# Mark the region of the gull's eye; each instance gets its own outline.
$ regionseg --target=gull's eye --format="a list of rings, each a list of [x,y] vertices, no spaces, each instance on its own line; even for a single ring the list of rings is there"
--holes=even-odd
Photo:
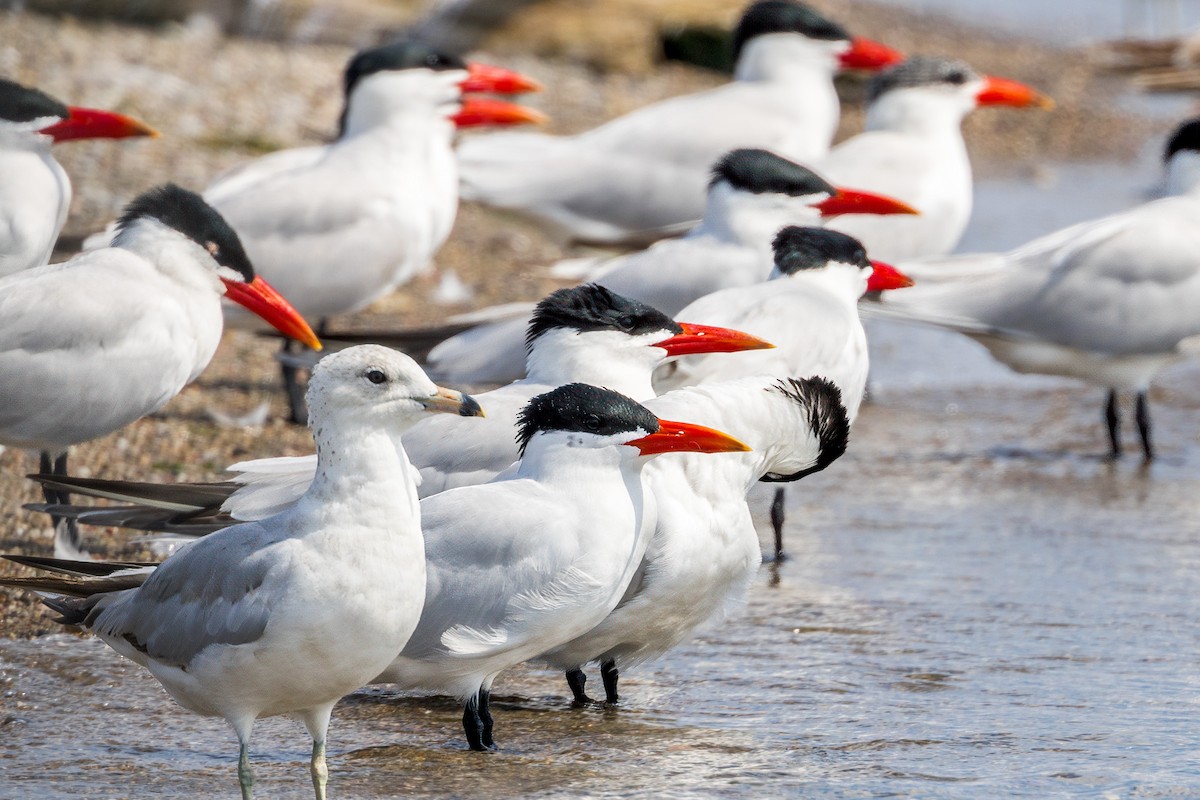
[[[383,384],[387,379],[385,373],[378,369],[371,369],[366,373],[366,377],[372,384]]]
[[[589,431],[595,432],[599,430],[601,426],[601,421],[599,417],[595,415],[588,415],[583,422],[585,428]]]

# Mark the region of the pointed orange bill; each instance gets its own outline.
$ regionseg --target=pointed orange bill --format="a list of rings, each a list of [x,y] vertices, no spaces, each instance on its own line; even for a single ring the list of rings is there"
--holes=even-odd
[[[685,323],[679,323],[683,331],[678,334],[653,345],[664,349],[669,357],[706,353],[724,353],[773,348],[773,344],[754,336],[738,331],[726,328]]]
[[[114,139],[141,136],[156,137],[160,135],[156,130],[134,118],[108,111],[73,106],[68,108],[70,113],[68,118],[42,129],[41,133],[51,136],[55,142],[85,139],[106,138]]]
[[[844,69],[856,69],[872,71],[876,71],[900,62],[904,60],[904,54],[879,42],[860,37],[856,37],[851,40],[851,48],[839,55],[840,66]]]
[[[315,350],[322,350],[323,346],[311,328],[295,308],[260,276],[256,276],[252,281],[248,283],[222,278],[228,298],[254,313],[286,336],[302,343]]]
[[[502,100],[477,97],[466,97],[462,100],[460,112],[451,116],[451,120],[460,128],[488,125],[505,126],[529,123],[534,124],[544,124],[549,118],[541,112]]]
[[[979,106],[994,105],[1005,105],[1017,107],[1036,107],[1048,110],[1054,108],[1055,104],[1051,98],[1018,81],[992,76],[984,76],[984,87],[976,94],[976,101]]]
[[[475,92],[487,92],[506,95],[539,92],[545,87],[539,82],[515,71],[491,65],[478,63],[468,63],[468,78],[458,85],[464,93]]]
[[[886,215],[898,214],[919,215],[919,211],[910,205],[889,196],[839,187],[837,194],[811,206],[820,211],[822,218],[844,214],[863,214]]]
[[[873,273],[868,280],[866,292],[874,292],[904,288],[914,285],[913,280],[894,267],[883,262],[872,260]]]
[[[637,447],[642,456],[671,452],[717,453],[722,452],[746,452],[750,450],[748,446],[727,434],[701,425],[667,420],[659,420],[660,426],[658,431],[627,443]]]

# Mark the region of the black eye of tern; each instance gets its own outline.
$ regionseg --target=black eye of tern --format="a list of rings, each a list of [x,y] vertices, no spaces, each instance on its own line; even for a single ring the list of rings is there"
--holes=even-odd
[[[588,415],[584,421],[584,425],[588,431],[598,431],[601,426],[601,421],[597,415]]]
[[[381,384],[387,381],[385,373],[377,369],[372,369],[366,373],[367,379],[374,384]]]

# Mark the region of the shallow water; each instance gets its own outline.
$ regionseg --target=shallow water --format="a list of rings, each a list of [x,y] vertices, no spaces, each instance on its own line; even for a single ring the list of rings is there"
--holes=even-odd
[[[1063,380],[1014,376],[991,362],[979,347],[949,335],[892,325],[874,328],[874,391],[841,462],[794,487],[789,494],[788,561],[763,567],[744,606],[670,657],[625,675],[620,710],[569,710],[558,675],[524,669],[497,682],[498,754],[482,755],[462,750],[458,706],[447,700],[400,697],[379,688],[353,695],[336,710],[330,738],[331,796],[345,798],[491,796],[592,797],[1200,797],[1200,630],[1196,623],[1200,581],[1198,366],[1179,366],[1165,373],[1151,397],[1161,459],[1145,469],[1136,458],[1107,462],[1099,391]],[[27,642],[0,641],[0,798],[236,797],[236,743],[223,722],[194,717],[174,707],[153,679],[97,642],[63,635]],[[1094,170],[1063,166],[1050,189],[1019,180],[983,184],[967,249],[1003,247],[1065,223],[1137,202],[1155,178],[1145,165]],[[255,760],[261,797],[309,798],[306,734],[297,722],[271,718],[256,727]],[[996,219],[1014,206],[1022,210],[1006,225]]]

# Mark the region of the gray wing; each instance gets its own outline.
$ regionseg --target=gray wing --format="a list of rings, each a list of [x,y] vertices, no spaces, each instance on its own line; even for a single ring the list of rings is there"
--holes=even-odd
[[[186,667],[196,655],[212,644],[240,645],[260,639],[268,623],[273,599],[269,578],[273,570],[286,568],[286,549],[256,521],[228,528],[191,544],[164,562],[138,590],[124,593],[105,605],[99,606],[89,625],[101,637],[124,640],[155,661]]]

